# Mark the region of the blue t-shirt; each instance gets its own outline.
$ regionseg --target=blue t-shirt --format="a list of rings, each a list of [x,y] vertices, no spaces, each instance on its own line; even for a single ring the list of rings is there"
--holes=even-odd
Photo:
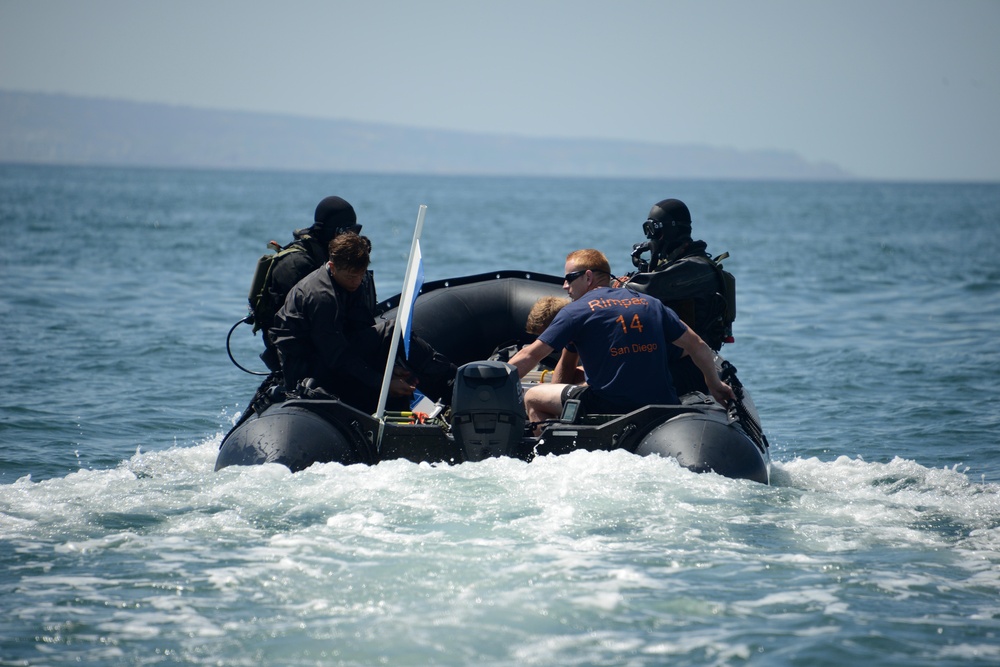
[[[653,297],[620,288],[603,287],[591,291],[564,307],[538,339],[558,351],[568,346],[577,350],[584,368],[587,383],[597,395],[626,409],[634,409],[647,404],[677,404],[678,400],[668,368],[669,347],[685,332],[686,327],[672,310]]]

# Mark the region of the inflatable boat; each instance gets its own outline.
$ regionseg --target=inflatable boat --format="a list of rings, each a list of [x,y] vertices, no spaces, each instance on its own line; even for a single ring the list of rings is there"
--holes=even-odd
[[[684,394],[679,405],[649,405],[625,415],[575,414],[571,402],[559,419],[543,423],[537,438],[526,420],[522,392],[547,375],[537,371],[520,380],[514,368],[505,362],[518,348],[535,340],[525,329],[527,314],[540,296],[565,296],[562,277],[506,271],[425,283],[414,305],[411,330],[459,366],[451,397],[444,397],[430,410],[387,412],[382,420],[362,412],[320,390],[288,394],[270,378],[265,381],[232,430],[223,439],[215,468],[278,462],[297,472],[315,463],[370,464],[401,458],[416,462],[457,464],[506,455],[528,461],[538,456],[557,455],[579,450],[626,450],[635,454],[671,457],[690,470],[768,483],[770,468],[769,447],[752,400],[730,363],[716,356],[720,376],[732,386],[739,400],[725,407],[705,393],[694,391]],[[377,305],[381,317],[393,318],[400,302],[398,295]],[[550,368],[555,359],[542,361]]]

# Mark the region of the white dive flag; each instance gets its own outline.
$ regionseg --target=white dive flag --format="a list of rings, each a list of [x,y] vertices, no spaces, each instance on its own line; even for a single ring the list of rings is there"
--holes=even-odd
[[[424,279],[421,253],[419,243],[426,211],[426,205],[420,205],[399,304],[390,348],[386,363],[379,401],[375,417],[381,421],[385,410],[392,373],[401,335],[404,337],[404,350],[408,358],[410,345],[412,310]]]

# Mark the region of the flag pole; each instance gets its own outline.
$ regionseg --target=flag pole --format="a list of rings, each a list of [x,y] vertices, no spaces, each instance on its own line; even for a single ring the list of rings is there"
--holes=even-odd
[[[412,312],[413,303],[416,297],[417,279],[421,269],[420,260],[419,240],[421,235],[427,206],[422,204],[419,208],[400,299],[397,309],[397,316],[394,323],[391,344],[386,363],[377,410],[374,416],[379,422],[379,431],[377,445],[380,450],[381,441],[384,428],[384,415],[393,371],[401,337],[408,327]]]

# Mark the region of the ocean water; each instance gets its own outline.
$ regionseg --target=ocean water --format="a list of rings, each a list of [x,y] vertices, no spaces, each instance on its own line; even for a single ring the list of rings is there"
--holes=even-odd
[[[0,166],[0,230],[5,247],[0,267],[0,378],[0,665],[810,665],[1000,665],[1000,345],[1000,184],[803,183],[483,178]],[[372,240],[379,297],[398,293],[419,204],[428,205],[422,247],[428,281],[501,268],[560,273],[566,253],[581,246],[604,249],[618,274],[630,270],[629,254],[650,206],[663,197],[681,197],[693,211],[696,233],[737,277],[736,343],[722,350],[751,390],[772,446],[772,486],[691,473],[669,460],[602,452],[445,466],[390,462],[373,467],[318,465],[294,475],[278,465],[212,471],[219,442],[258,384],[231,364],[224,349],[228,328],[243,316],[253,266],[270,238],[285,242],[329,193],[351,200]],[[233,333],[233,354],[254,368],[261,342],[242,326]]]

